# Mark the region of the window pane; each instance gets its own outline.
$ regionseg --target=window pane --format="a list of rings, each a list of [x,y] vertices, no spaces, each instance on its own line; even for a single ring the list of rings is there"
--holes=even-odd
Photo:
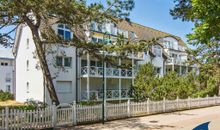
[[[60,28],[64,28],[64,25],[63,24],[59,24],[58,27]]]
[[[8,85],[6,87],[6,92],[10,92],[11,91],[11,87],[12,86]]]
[[[96,66],[96,62],[94,61],[90,61],[90,66]]]
[[[71,35],[70,31],[65,31],[65,35],[64,39],[66,40],[70,40],[71,39]]]
[[[61,58],[63,57],[56,57],[56,65],[58,66],[62,66],[63,59]]]
[[[92,42],[96,43],[97,42],[97,38],[92,37]]]
[[[71,57],[68,57],[64,58],[64,66],[67,67],[71,67],[71,63],[72,59]]]
[[[58,29],[58,35],[63,38],[64,38],[64,30],[60,29]]]
[[[102,39],[98,39],[98,42],[101,43],[104,41]]]
[[[102,61],[98,61],[97,63],[97,67],[102,67]]]
[[[82,60],[81,63],[81,67],[87,66],[87,60]]]
[[[65,25],[65,29],[69,29],[70,31],[70,27],[67,25]]]

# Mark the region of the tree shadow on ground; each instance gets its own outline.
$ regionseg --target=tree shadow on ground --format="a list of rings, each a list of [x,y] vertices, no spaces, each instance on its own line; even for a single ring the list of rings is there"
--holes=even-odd
[[[174,128],[174,126],[168,125],[160,125],[158,121],[148,122],[141,122],[141,120],[137,118],[129,118],[131,119],[119,120],[107,122],[104,125],[100,123],[89,125],[82,125],[73,127],[63,128],[59,128],[58,130],[90,130],[94,130],[109,129],[113,130],[128,129],[139,129],[152,130],[159,129],[157,130],[163,129]]]

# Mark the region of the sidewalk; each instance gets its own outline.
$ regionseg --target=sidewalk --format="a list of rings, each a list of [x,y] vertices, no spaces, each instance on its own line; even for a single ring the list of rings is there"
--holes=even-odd
[[[73,127],[65,128],[59,128],[58,130],[88,130],[144,130],[142,129],[149,130],[191,130],[198,125],[206,122],[211,121],[210,125],[209,126],[210,130],[220,130],[220,106],[217,106],[213,107],[198,109],[183,111],[179,112],[169,113],[155,115],[140,117],[118,120],[107,122],[104,125],[100,123],[96,124],[88,125],[82,125]]]

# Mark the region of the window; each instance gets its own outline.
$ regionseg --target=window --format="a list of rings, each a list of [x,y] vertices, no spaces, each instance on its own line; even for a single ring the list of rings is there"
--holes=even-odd
[[[131,32],[131,36],[133,40],[134,39],[138,38],[135,32]]]
[[[59,93],[72,93],[72,88],[71,90],[72,86],[72,82],[70,81],[57,81],[56,86],[56,92]]]
[[[99,29],[96,31],[102,32],[102,25],[100,24],[98,24],[97,28]]]
[[[90,66],[96,66],[96,62],[94,61],[90,61]]]
[[[60,67],[62,67],[63,59],[62,57],[58,56],[56,58],[56,65]]]
[[[27,38],[26,44],[26,48],[29,49],[29,38]]]
[[[71,67],[72,58],[70,57],[65,57],[64,60],[64,67]]]
[[[5,63],[5,66],[8,66],[8,63]]]
[[[27,82],[26,87],[26,93],[29,93],[29,82]]]
[[[153,51],[156,56],[157,57],[161,57],[162,55],[162,50],[160,46],[159,45],[155,45],[153,48]]]
[[[70,40],[71,38],[71,33],[70,28],[66,25],[59,24],[58,27],[58,35],[64,39],[65,40]]]
[[[5,63],[1,62],[1,66],[4,66],[4,64]]]
[[[56,59],[56,66],[61,67],[71,67],[72,63],[72,58],[70,57],[65,57],[57,56]]]
[[[29,60],[27,60],[26,63],[27,71],[29,71]]]
[[[161,72],[161,68],[160,67],[156,67],[154,68],[155,74],[159,74],[160,76]]]
[[[6,73],[6,80],[5,78],[6,82],[11,82],[11,74],[10,73]]]
[[[93,22],[91,24],[91,30],[96,31],[96,24],[97,23]]]
[[[103,67],[102,62],[103,61],[98,61],[97,63],[97,67]]]
[[[87,60],[82,60],[81,63],[81,67],[87,66]]]
[[[92,38],[92,42],[95,43],[97,42],[97,38],[93,37]]]
[[[12,86],[8,85],[6,87],[6,92],[11,92],[11,87]]]

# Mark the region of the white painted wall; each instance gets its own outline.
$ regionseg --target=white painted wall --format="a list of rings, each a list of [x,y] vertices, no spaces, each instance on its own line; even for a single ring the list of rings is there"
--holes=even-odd
[[[39,66],[38,61],[36,58],[34,58],[35,47],[32,38],[32,34],[29,28],[25,26],[23,28],[21,36],[18,50],[16,58],[16,66],[15,64],[16,70],[16,100],[22,102],[24,102],[28,100],[28,99],[32,99],[36,100],[43,101],[43,76],[40,67],[37,70],[36,66]],[[29,70],[27,70],[27,59],[29,62]],[[27,46],[27,39],[29,39],[29,49]],[[27,88],[27,84],[29,83],[29,88]]]
[[[24,27],[22,33],[20,43],[17,54],[16,61],[16,100],[19,101],[24,102],[28,99],[32,99],[42,101],[44,101],[44,91],[43,76],[39,63],[37,59],[32,57],[36,57],[35,50],[36,49],[33,42],[31,32],[29,28],[28,27]],[[57,91],[58,87],[57,89],[57,83],[58,81],[63,82],[68,81],[66,82],[71,82],[71,87],[70,91],[66,92],[58,92],[57,94],[60,101],[60,102],[65,103],[69,103],[73,102],[74,99],[75,101],[75,78],[76,80],[75,71],[75,58],[76,60],[75,53],[75,48],[73,47],[69,47],[67,48],[59,45],[49,45],[45,47],[48,51],[47,56],[47,60],[51,74],[53,78],[53,82]],[[62,69],[55,66],[56,64],[56,56],[71,57],[72,57],[72,60],[71,67]],[[45,93],[46,101],[50,105],[51,101],[49,97],[49,94],[46,89]],[[29,39],[29,48],[27,48],[27,39]],[[29,62],[29,68],[27,71],[27,59]],[[27,91],[27,82],[29,82],[29,91]]]
[[[61,88],[58,88],[57,82],[71,82],[71,88],[69,92],[57,92],[58,97],[60,101],[60,102],[67,103],[72,103],[74,99],[75,101],[76,89],[76,72],[75,74],[76,66],[76,51],[75,47],[71,47],[58,45],[55,45],[51,46],[47,46],[48,50],[51,50],[57,52],[53,54],[51,53],[50,52],[47,56],[47,59],[49,66],[50,71],[53,78],[54,78],[53,81],[56,90]],[[69,57],[71,57],[72,58],[71,67],[65,68],[61,68],[56,66],[56,56]]]
[[[3,59],[5,60],[0,59],[0,90],[7,91],[8,91],[7,85],[9,87],[10,85],[10,93],[13,93],[14,87],[14,81],[13,83],[14,79],[14,69],[12,65],[13,64],[9,64],[8,66],[1,66],[1,62],[9,62],[7,63],[13,62],[13,60],[9,60]],[[9,80],[6,80],[7,79]]]

